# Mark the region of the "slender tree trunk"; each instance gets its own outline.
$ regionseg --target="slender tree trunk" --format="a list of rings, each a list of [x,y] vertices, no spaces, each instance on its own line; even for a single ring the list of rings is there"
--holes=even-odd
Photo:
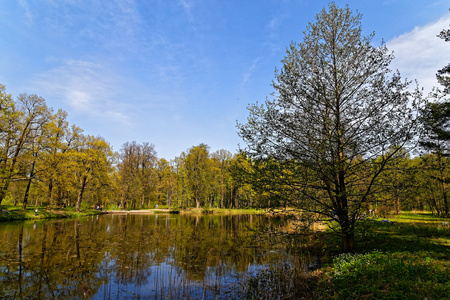
[[[48,185],[47,200],[48,203],[51,203],[52,196],[53,186],[53,178],[51,178]]]
[[[87,176],[82,176],[81,180],[80,181],[80,186],[77,200],[76,209],[77,212],[80,212],[82,199],[83,198],[83,194],[85,189],[87,180]]]
[[[198,209],[200,205],[199,195],[199,191],[197,190],[199,190],[197,186],[196,186],[195,190],[195,194],[196,208]]]
[[[233,190],[233,185],[231,182],[230,193],[230,198],[229,207],[232,207],[232,203],[234,195]]]
[[[33,160],[31,169],[30,174],[25,192],[23,201],[23,205],[22,209],[25,210],[27,205],[29,193],[30,188],[33,176],[34,176],[35,161]]]
[[[123,191],[121,199],[121,209],[125,209],[126,201],[125,202],[126,197],[126,193],[127,192]]]
[[[220,207],[223,208],[224,206],[224,178],[223,169],[222,167],[221,178],[221,202]]]

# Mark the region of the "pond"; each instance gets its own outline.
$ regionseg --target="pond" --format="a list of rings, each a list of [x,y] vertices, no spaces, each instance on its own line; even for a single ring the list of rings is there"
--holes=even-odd
[[[247,280],[262,270],[273,266],[292,262],[293,258],[280,247],[276,247],[257,238],[257,230],[261,224],[283,222],[279,219],[270,219],[266,216],[244,215],[221,216],[207,215],[197,216],[187,215],[159,215],[125,214],[121,215],[102,215],[74,220],[67,220],[12,223],[0,224],[0,298],[35,299],[125,299],[220,299],[239,298]]]

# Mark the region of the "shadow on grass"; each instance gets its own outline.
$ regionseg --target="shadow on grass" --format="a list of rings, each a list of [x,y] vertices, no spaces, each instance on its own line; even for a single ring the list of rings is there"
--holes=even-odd
[[[386,253],[392,252],[407,251],[412,253],[417,252],[429,252],[443,258],[449,258],[450,252],[450,227],[434,224],[425,224],[389,223],[371,220],[367,220],[362,223],[356,231],[355,240],[355,252],[362,253],[375,250],[379,250]]]
[[[373,220],[367,220],[360,223],[355,233],[355,254],[338,254],[340,242],[339,237],[328,232],[325,236],[326,246],[328,250],[327,263],[317,291],[318,298],[329,299],[447,299],[450,294],[450,227],[434,222],[425,224],[419,223],[392,223]]]

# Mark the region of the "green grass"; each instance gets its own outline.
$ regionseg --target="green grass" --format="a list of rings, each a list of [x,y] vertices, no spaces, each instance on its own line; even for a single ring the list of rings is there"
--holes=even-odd
[[[26,210],[22,210],[22,206],[0,205],[0,222],[9,221],[21,220],[38,219],[61,218],[70,218],[82,216],[98,214],[102,212],[92,209],[84,209],[80,212],[76,212],[75,207],[61,208],[51,208],[43,207],[27,206]],[[37,216],[35,216],[35,211],[36,207],[38,210]]]
[[[263,270],[247,281],[243,286],[244,298],[253,299],[419,299],[450,299],[450,227],[444,223],[450,223],[448,219],[435,217],[428,213],[406,213],[389,217],[390,222],[381,222],[382,219],[372,218],[359,223],[355,232],[355,253],[341,254],[341,237],[331,230],[315,233],[313,237],[316,242],[312,243],[293,235],[291,243],[293,251],[301,258],[301,249],[313,251],[320,259],[320,268],[305,273],[305,266],[279,266],[275,269]],[[286,243],[290,237],[284,237]]]
[[[343,254],[335,258],[331,267],[326,270],[321,280],[321,291],[320,298],[331,299],[447,299],[450,295],[450,265],[448,261],[441,260],[434,258],[427,252],[400,252],[386,253],[379,251],[373,251],[365,254]]]
[[[392,223],[381,222],[379,218],[363,221],[355,232],[355,254],[338,254],[339,238],[327,233],[325,238],[326,260],[319,277],[319,287],[316,292],[319,299],[450,299],[450,227],[442,224],[450,220],[443,218],[438,218],[426,213],[414,213],[410,212],[388,218]]]

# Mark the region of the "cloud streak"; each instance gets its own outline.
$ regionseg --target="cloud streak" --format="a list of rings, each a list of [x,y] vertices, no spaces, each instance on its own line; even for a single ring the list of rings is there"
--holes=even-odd
[[[241,89],[245,87],[248,81],[254,72],[258,65],[258,62],[264,57],[259,57],[255,59],[254,59],[251,66],[247,69],[247,71],[243,76],[243,78],[241,82]]]
[[[96,118],[107,118],[114,115],[116,121],[118,121],[125,125],[131,124],[128,118],[119,108],[124,105],[116,103],[113,99],[117,98],[119,93],[118,86],[121,81],[119,76],[115,75],[113,71],[109,70],[98,63],[82,60],[70,60],[38,76],[34,80],[34,86],[38,89],[42,90],[41,94],[46,94],[54,98],[63,100],[63,102],[76,112]]]

